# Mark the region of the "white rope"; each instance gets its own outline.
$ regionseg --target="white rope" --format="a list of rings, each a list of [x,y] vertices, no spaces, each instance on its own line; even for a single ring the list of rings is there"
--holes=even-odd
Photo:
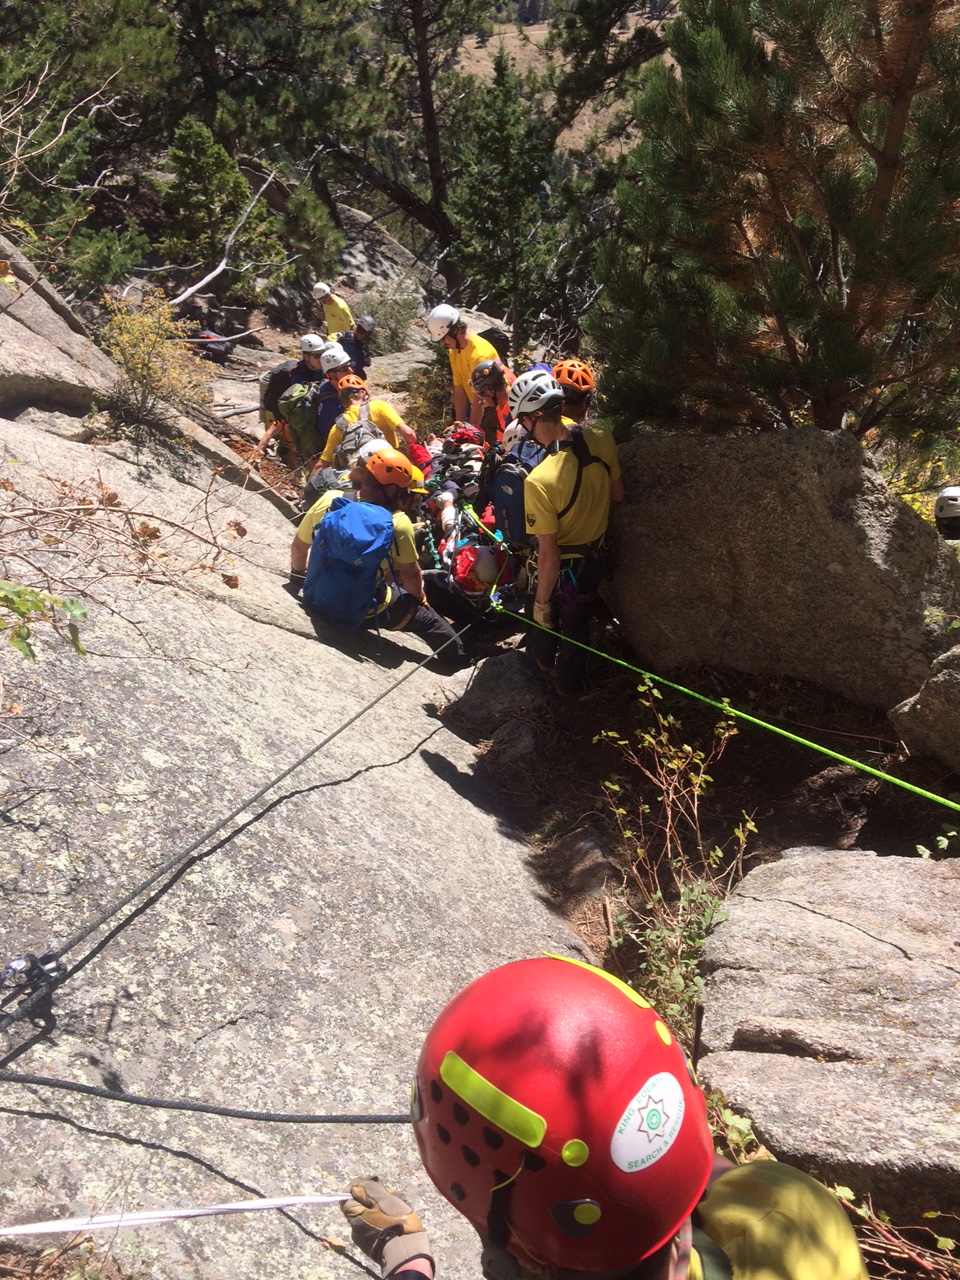
[[[262,1199],[201,1207],[176,1208],[138,1212],[130,1212],[55,1220],[12,1227],[0,1227],[0,1236],[18,1236],[54,1233],[74,1233],[98,1230],[114,1230],[127,1227],[160,1225],[180,1219],[288,1208],[301,1206],[340,1203],[351,1198],[346,1194],[333,1195],[313,1195]]]

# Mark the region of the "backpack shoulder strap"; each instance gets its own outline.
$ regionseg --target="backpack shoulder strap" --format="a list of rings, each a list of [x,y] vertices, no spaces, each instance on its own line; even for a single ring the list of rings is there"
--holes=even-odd
[[[580,428],[572,432],[571,443],[570,447],[577,462],[577,472],[573,490],[570,500],[557,515],[558,520],[564,518],[574,506],[580,491],[584,469],[593,463],[601,463],[609,474],[610,468],[605,461],[592,454]]]

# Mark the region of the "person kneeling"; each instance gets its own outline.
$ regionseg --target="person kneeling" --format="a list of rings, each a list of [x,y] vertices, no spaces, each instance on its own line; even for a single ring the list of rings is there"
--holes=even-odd
[[[347,630],[366,628],[407,631],[423,639],[435,653],[443,649],[447,664],[461,666],[465,659],[463,643],[446,621],[424,603],[422,573],[418,561],[412,523],[403,508],[408,492],[422,491],[414,482],[413,464],[398,451],[386,445],[368,458],[359,475],[359,486],[355,501],[333,489],[323,494],[302,519],[291,546],[291,585],[302,579],[302,603],[307,612],[330,625]]]

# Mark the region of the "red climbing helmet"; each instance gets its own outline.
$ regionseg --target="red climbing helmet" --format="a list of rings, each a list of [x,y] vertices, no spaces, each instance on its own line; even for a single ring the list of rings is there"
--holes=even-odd
[[[415,1134],[424,1166],[440,1193],[497,1247],[540,1264],[576,1270],[612,1270],[637,1264],[669,1241],[699,1201],[711,1172],[713,1153],[704,1097],[692,1080],[683,1050],[649,1004],[620,980],[589,965],[555,956],[510,963],[477,979],[444,1008],[429,1031],[418,1062],[412,1110]]]

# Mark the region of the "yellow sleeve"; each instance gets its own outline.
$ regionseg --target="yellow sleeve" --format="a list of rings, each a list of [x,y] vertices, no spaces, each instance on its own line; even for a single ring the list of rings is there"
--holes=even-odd
[[[585,438],[592,453],[606,462],[610,470],[610,477],[612,481],[621,478],[621,469],[615,440],[610,432],[601,428],[594,428],[585,433]]]
[[[404,512],[395,512],[392,517],[394,526],[394,539],[391,554],[395,562],[399,564],[408,564],[416,562],[418,558],[413,527],[409,517]]]
[[[556,534],[559,528],[556,509],[548,498],[546,490],[539,480],[534,477],[536,469],[524,478],[523,492],[527,533],[536,536],[543,534]]]
[[[776,1161],[757,1161],[739,1166],[715,1180],[698,1207],[705,1232],[722,1248],[732,1264],[734,1280],[866,1280],[867,1275],[852,1225],[835,1197],[825,1187],[795,1168]]]
[[[390,444],[396,449],[399,438],[398,429],[403,420],[398,413],[388,402],[381,400],[372,400],[369,405],[370,419],[382,432]]]
[[[343,438],[343,432],[338,426],[333,425],[330,429],[325,446],[322,452],[320,461],[325,466],[331,465],[334,455],[342,442]]]
[[[297,538],[308,546],[312,545],[314,533],[317,527],[322,521],[329,506],[329,496],[325,493],[310,507],[300,522],[297,529]]]

